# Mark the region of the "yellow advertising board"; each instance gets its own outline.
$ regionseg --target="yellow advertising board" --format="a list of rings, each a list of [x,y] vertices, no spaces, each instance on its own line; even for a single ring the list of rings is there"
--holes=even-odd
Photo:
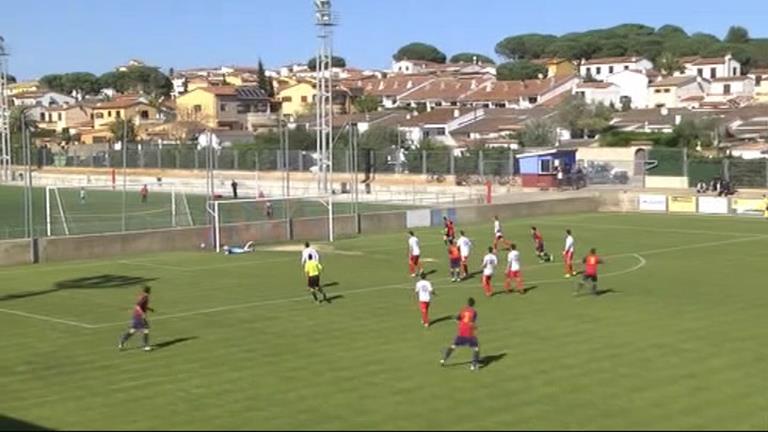
[[[695,213],[697,209],[696,206],[696,198],[692,196],[668,196],[668,212],[676,212]]]
[[[745,215],[763,215],[765,205],[763,199],[753,199],[733,198],[731,201],[731,205],[733,210],[736,214]]]

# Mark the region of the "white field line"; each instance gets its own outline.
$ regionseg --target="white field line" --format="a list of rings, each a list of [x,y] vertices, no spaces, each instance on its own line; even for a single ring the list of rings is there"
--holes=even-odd
[[[751,241],[768,239],[768,235],[762,235],[753,237],[710,242],[674,247],[654,249],[643,251],[611,255],[605,258],[616,257],[633,256],[639,259],[639,264],[632,268],[606,274],[602,276],[614,276],[631,272],[638,270],[648,263],[641,255],[645,255],[714,246]],[[164,315],[152,319],[156,320],[204,314],[216,312],[250,307],[301,301],[307,301],[309,297],[305,296],[239,304],[169,315]],[[60,323],[90,329],[94,329],[126,324],[125,322],[90,325],[81,323],[5,309],[0,309],[1,312],[52,322]],[[340,292],[342,294],[374,291],[398,287],[410,287],[411,284],[404,283],[365,288]],[[527,283],[543,283],[564,282],[568,279],[552,279],[539,281],[530,281]]]
[[[92,325],[71,321],[50,317],[7,309],[0,309],[0,313],[1,312],[24,317],[29,318],[45,321],[69,325],[83,328],[92,329],[97,327]]]
[[[152,318],[151,321],[191,316],[238,309],[277,304],[302,301],[306,302],[310,301],[308,295],[303,295],[305,296],[238,304],[181,313],[161,316]],[[396,288],[409,288],[414,284],[411,282],[363,288],[354,290],[340,291],[339,295],[368,292]],[[645,266],[647,262],[643,257],[637,254],[629,254],[626,256],[635,256],[639,263],[630,268],[604,274],[600,277],[616,276],[636,271]],[[526,281],[526,284],[543,284],[565,282],[569,280],[562,278],[552,279]],[[93,328],[99,328],[116,326],[125,324],[125,322],[118,322],[114,323],[110,323],[94,325]]]
[[[630,225],[614,225],[600,224],[578,223],[550,223],[546,222],[541,224],[541,226],[553,225],[570,227],[571,226],[583,227],[602,228],[628,230],[634,230],[658,232],[663,232],[691,234],[721,235],[726,236],[755,236],[753,234],[742,232],[728,232],[718,231],[696,230],[669,228],[651,228],[642,226]]]

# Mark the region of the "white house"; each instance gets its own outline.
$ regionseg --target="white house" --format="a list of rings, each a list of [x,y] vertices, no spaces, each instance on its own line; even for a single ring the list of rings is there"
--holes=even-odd
[[[722,57],[717,57],[709,58],[696,56],[692,57],[685,57],[680,60],[685,70],[682,72],[676,72],[674,76],[697,76],[711,80],[723,77],[733,77],[741,75],[741,65],[730,53]]]
[[[736,98],[746,101],[751,101],[755,94],[755,82],[753,78],[748,76],[735,76],[733,77],[724,77],[713,79],[705,98],[706,101],[727,101]]]
[[[582,82],[574,87],[572,93],[576,96],[581,98],[591,104],[596,104],[600,103],[608,106],[612,106],[618,109],[620,106],[621,89],[615,84],[607,82]]]
[[[653,63],[645,58],[633,56],[625,56],[623,57],[612,57],[583,60],[579,68],[579,72],[582,77],[591,77],[597,80],[605,80],[608,76],[623,70],[633,70],[646,71],[653,68]]]
[[[626,102],[633,109],[648,108],[648,88],[651,81],[647,73],[637,70],[628,69],[620,71],[608,76],[605,81],[618,86],[620,95],[617,108],[623,107]]]
[[[672,108],[697,106],[704,98],[709,88],[709,81],[697,76],[680,76],[676,77],[668,77],[649,84],[648,99],[649,106]]]
[[[452,131],[462,127],[474,121],[483,116],[483,110],[479,109],[464,107],[457,107],[453,108],[436,108],[430,111],[420,114],[416,113],[410,114],[399,126],[400,133],[404,133],[405,141],[410,145],[419,146],[424,139],[429,139],[441,142],[450,146],[456,146],[457,142],[451,134]]]
[[[399,61],[393,61],[392,66],[392,73],[397,74],[416,74],[424,72],[428,69],[439,65],[440,64],[428,61],[418,60],[412,60],[404,59]]]

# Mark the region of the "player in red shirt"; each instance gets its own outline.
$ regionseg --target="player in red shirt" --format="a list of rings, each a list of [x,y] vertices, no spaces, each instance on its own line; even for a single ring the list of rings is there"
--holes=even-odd
[[[584,269],[582,280],[578,284],[574,295],[578,295],[582,287],[586,285],[589,281],[591,285],[591,291],[594,296],[598,294],[597,288],[598,276],[598,265],[603,264],[603,260],[598,256],[595,248],[592,248],[587,256],[583,259]]]
[[[540,263],[552,261],[551,255],[546,252],[544,244],[543,237],[536,227],[532,225],[531,232],[535,247],[536,254],[539,259]]]
[[[441,366],[445,366],[448,359],[456,348],[460,346],[469,346],[473,351],[472,360],[470,370],[479,370],[480,354],[479,343],[475,335],[476,327],[475,323],[477,318],[477,313],[474,308],[475,300],[470,297],[467,302],[467,306],[461,309],[456,319],[458,323],[458,332],[451,346],[446,349],[444,356],[440,361]]]
[[[141,201],[142,203],[146,203],[148,198],[148,192],[149,194],[148,187],[146,184],[144,184],[140,191]]]
[[[152,289],[148,286],[145,286],[133,310],[132,323],[130,328],[121,338],[119,345],[119,349],[121,350],[125,348],[125,344],[130,337],[138,331],[142,331],[143,335],[143,343],[145,351],[150,351],[151,347],[149,341],[149,324],[146,317],[148,312],[155,312],[149,305],[149,297]]]
[[[452,239],[449,243],[448,250],[449,262],[451,278],[452,282],[457,282],[460,280],[461,264],[461,256],[460,251],[458,247]]]
[[[455,238],[455,229],[453,221],[446,216],[443,216],[444,226],[444,243],[449,246]]]

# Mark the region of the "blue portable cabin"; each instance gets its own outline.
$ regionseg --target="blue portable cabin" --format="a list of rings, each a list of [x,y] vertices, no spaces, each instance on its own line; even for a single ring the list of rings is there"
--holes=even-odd
[[[519,160],[520,174],[523,187],[543,187],[548,188],[557,186],[556,175],[556,170],[558,166],[562,168],[565,173],[569,173],[576,163],[576,149],[554,149],[551,150],[519,154],[516,158]]]

